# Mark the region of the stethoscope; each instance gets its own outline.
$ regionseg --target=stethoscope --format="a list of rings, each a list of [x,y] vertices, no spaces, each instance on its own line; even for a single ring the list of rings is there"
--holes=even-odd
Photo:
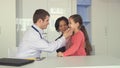
[[[42,38],[42,36],[40,32],[33,26],[32,27],[35,31],[39,33],[41,40]]]

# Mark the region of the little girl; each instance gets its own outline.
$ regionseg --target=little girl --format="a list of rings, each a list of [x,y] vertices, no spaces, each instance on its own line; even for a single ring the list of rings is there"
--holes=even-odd
[[[85,38],[89,38],[87,37],[89,36],[85,35],[86,30],[82,22],[82,19],[80,15],[76,14],[75,14],[69,17],[69,25],[70,29],[73,29],[73,35],[71,37],[71,41],[69,41],[70,43],[70,45],[66,45],[66,49],[68,49],[64,52],[59,52],[58,56],[60,57],[67,56],[86,56],[85,45],[86,41],[85,43]]]

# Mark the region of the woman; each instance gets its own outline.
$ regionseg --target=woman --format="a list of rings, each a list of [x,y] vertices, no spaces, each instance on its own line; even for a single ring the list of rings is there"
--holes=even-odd
[[[63,34],[66,29],[68,29],[68,23],[69,23],[67,18],[63,16],[61,17],[60,17],[56,20],[55,24],[55,28],[57,32],[61,32],[61,34],[56,40],[60,38],[60,36],[61,38]],[[63,52],[67,49],[64,47],[59,48],[56,52],[58,52],[56,53]]]

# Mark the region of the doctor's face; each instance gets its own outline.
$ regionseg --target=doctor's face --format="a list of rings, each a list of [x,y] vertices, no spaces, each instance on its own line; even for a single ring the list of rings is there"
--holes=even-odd
[[[43,21],[42,19],[42,29],[46,29],[49,23],[49,18],[51,17],[47,16],[46,17]]]

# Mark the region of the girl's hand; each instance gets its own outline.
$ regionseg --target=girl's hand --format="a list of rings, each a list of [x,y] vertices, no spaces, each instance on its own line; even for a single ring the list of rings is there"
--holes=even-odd
[[[58,52],[57,55],[59,57],[63,57],[63,53],[62,52]]]

